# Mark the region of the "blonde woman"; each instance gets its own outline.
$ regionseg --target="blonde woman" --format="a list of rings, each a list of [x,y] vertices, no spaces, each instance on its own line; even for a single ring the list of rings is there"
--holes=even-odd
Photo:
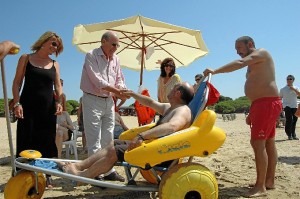
[[[60,71],[58,62],[57,62],[50,57],[54,53],[57,57],[63,50],[63,45],[62,40],[56,33],[47,31],[31,46],[32,54],[24,54],[20,57],[13,83],[12,89],[14,101],[14,113],[18,119],[17,128],[17,148],[16,155],[17,157],[22,150],[32,149],[40,151],[43,157],[48,158],[57,157],[57,150],[55,142],[56,132],[56,115],[61,113],[62,111],[61,101],[62,89],[60,81]],[[56,95],[59,96],[58,100],[54,100],[53,89],[54,84]],[[47,177],[47,185],[50,184],[51,179]],[[21,94],[20,91],[20,86],[24,85]]]

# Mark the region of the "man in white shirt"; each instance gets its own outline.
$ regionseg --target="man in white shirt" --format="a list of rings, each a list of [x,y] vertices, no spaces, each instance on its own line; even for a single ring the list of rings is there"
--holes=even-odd
[[[287,85],[281,89],[280,90],[280,97],[282,98],[283,102],[283,107],[285,112],[286,122],[285,127],[285,131],[287,135],[289,140],[299,140],[299,139],[296,135],[295,129],[297,121],[298,118],[294,115],[297,109],[297,96],[300,96],[299,88],[293,85],[295,78],[293,75],[288,75],[287,78]]]

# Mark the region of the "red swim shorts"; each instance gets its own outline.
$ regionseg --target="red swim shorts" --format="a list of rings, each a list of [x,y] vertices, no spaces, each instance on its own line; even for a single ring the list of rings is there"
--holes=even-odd
[[[265,98],[260,98],[252,102],[250,109],[249,114],[251,125],[251,139],[265,139],[273,138],[275,137],[276,123],[277,120],[282,110],[282,102],[280,98],[278,97],[263,97]]]

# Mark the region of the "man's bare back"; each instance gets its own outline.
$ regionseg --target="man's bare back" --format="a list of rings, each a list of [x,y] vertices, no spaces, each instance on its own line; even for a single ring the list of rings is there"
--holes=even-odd
[[[248,56],[250,60],[249,60],[251,64],[248,65],[248,68],[246,76],[247,80],[246,80],[244,89],[245,93],[246,96],[252,101],[253,101],[259,98],[266,97],[275,97],[279,96],[278,89],[275,80],[275,73],[274,64],[271,55],[264,49],[258,49],[254,51],[249,55]]]

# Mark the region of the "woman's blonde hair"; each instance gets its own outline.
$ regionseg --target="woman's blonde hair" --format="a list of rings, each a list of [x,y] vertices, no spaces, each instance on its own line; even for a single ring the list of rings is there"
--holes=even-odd
[[[56,58],[63,50],[63,44],[62,40],[56,33],[49,31],[46,32],[42,35],[40,37],[31,47],[31,50],[34,52],[39,51],[37,50],[41,49],[42,45],[46,42],[50,40],[51,38],[55,38],[59,43],[58,44],[57,50],[55,54],[56,54]]]

